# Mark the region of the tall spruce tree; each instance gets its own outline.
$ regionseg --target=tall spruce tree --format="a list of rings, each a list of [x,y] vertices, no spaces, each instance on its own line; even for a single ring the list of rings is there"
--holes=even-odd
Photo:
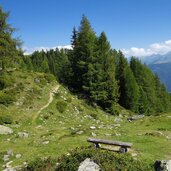
[[[18,56],[21,55],[21,50],[20,52],[17,48],[20,43],[17,39],[12,38],[12,35],[15,30],[15,29],[11,27],[11,25],[7,23],[7,20],[9,16],[9,14],[8,12],[4,12],[1,6],[0,7],[0,67],[3,68],[10,66],[15,66],[21,62]]]
[[[98,51],[97,56],[98,56],[95,61],[94,66],[95,70],[94,75],[94,82],[92,83],[91,96],[95,102],[96,102],[104,108],[107,109],[111,109],[112,105],[113,104],[117,102],[118,98],[118,85],[115,76],[115,63],[113,54],[111,50],[110,44],[108,41],[106,36],[104,32],[103,31],[98,39]]]
[[[97,38],[95,33],[91,27],[91,26],[88,20],[85,16],[83,16],[81,21],[81,25],[78,32],[78,36],[76,40],[77,43],[75,43],[73,48],[74,52],[73,60],[75,61],[75,65],[73,71],[74,76],[76,79],[77,87],[76,88],[81,91],[83,91],[87,93],[88,96],[89,94],[91,85],[93,80],[94,67],[93,65],[96,54],[96,46]]]
[[[120,92],[119,104],[127,109],[131,110],[135,112],[139,111],[138,110],[138,102],[140,94],[139,93],[139,87],[134,76],[126,59],[121,51],[119,51],[117,55],[117,78],[119,81],[119,94]]]
[[[154,113],[156,110],[157,97],[155,89],[156,89],[155,80],[154,74],[152,72],[147,66],[142,64],[138,59],[132,57],[130,63],[131,68],[133,72],[137,82],[141,90],[141,94],[140,95],[141,97],[139,102],[140,108],[139,112],[142,113],[148,113],[146,114]]]

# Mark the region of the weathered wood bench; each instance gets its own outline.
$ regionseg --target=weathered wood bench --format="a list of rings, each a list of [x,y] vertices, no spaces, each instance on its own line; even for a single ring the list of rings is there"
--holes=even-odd
[[[93,143],[94,143],[96,148],[100,148],[100,145],[98,144],[112,145],[121,147],[119,148],[119,152],[124,153],[128,151],[128,148],[131,148],[132,144],[133,143],[123,142],[118,141],[106,140],[102,139],[88,138],[87,141]],[[109,148],[105,148],[107,147],[103,148],[103,149],[112,150]]]

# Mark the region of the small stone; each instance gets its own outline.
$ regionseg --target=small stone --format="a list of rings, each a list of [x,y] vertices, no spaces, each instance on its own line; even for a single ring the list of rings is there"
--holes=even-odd
[[[44,127],[42,125],[38,125],[37,127],[36,125],[36,129],[42,129]]]
[[[90,126],[90,129],[96,129],[96,127],[94,126]]]
[[[35,83],[40,83],[40,78],[38,77],[37,76],[34,80]]]
[[[11,157],[7,154],[6,153],[3,157],[3,161],[6,162],[4,161],[9,161],[9,157]]]
[[[6,169],[7,168],[11,168],[12,166],[10,165],[14,162],[13,161],[9,161],[9,162],[5,164]]]
[[[16,159],[22,158],[20,157],[23,155],[19,154],[16,154]]]
[[[121,122],[123,120],[120,118],[115,118],[114,121],[117,122]]]
[[[13,156],[13,151],[14,150],[10,149],[8,150],[7,151],[7,155],[12,156]]]
[[[48,139],[47,141],[42,142],[43,145],[49,144],[49,143]]]
[[[120,127],[122,125],[118,124],[113,124],[114,127]]]
[[[18,171],[14,168],[7,168],[2,171]]]
[[[28,138],[29,137],[29,133],[25,132],[18,132],[18,136],[21,138]]]
[[[116,136],[121,136],[121,134],[119,133],[115,133]]]
[[[79,132],[75,133],[80,135],[84,133],[84,131],[77,131]]]
[[[131,157],[135,157],[139,154],[135,153],[130,154],[133,156]]]
[[[92,136],[94,136],[95,138],[96,134],[92,132],[92,134],[91,132]]]
[[[27,162],[23,162],[23,166],[26,167],[28,165]]]

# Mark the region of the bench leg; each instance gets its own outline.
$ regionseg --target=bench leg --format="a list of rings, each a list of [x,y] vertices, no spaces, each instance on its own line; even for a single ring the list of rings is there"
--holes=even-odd
[[[119,152],[122,153],[126,153],[128,151],[126,147],[120,147]]]
[[[95,145],[95,148],[100,148],[99,144],[97,143],[93,144]]]

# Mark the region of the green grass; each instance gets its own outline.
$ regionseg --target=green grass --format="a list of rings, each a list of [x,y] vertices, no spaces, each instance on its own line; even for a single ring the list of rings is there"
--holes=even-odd
[[[39,109],[47,103],[50,91],[57,83],[54,81],[51,82],[44,80],[45,76],[39,73],[31,73],[16,71],[8,75],[14,78],[16,85],[22,82],[24,87],[16,93],[16,101],[7,107],[2,105],[0,107],[0,116],[7,116],[12,118],[13,123],[7,126],[13,128],[14,133],[10,135],[0,135],[0,170],[2,170],[2,166],[7,162],[2,162],[2,158],[8,149],[12,149],[15,154],[19,153],[23,156],[17,160],[14,155],[9,159],[13,161],[13,166],[22,164],[24,162],[31,162],[38,158],[45,158],[51,156],[51,158],[56,158],[60,156],[77,147],[91,145],[85,140],[89,137],[92,137],[92,133],[96,134],[96,137],[100,138],[133,142],[133,147],[132,152],[137,154],[136,158],[141,159],[145,162],[152,163],[157,159],[170,159],[171,155],[171,118],[167,117],[169,114],[164,114],[160,116],[149,116],[137,121],[128,122],[124,116],[130,112],[120,108],[120,112],[123,117],[121,117],[122,121],[118,123],[114,121],[115,117],[104,112],[99,108],[94,108],[88,105],[84,100],[78,99],[76,95],[73,95],[61,85],[52,102],[48,107],[42,111],[36,121],[32,122],[33,117]],[[24,131],[29,133],[29,137],[24,139],[17,136],[18,132],[22,132]],[[43,76],[43,82],[38,84],[34,82],[34,78]],[[97,129],[91,129],[90,126],[95,126]],[[42,143],[49,140],[49,144],[44,144]],[[79,131],[83,131],[83,133],[78,135]],[[12,85],[11,87],[7,87],[7,89],[13,88]]]

